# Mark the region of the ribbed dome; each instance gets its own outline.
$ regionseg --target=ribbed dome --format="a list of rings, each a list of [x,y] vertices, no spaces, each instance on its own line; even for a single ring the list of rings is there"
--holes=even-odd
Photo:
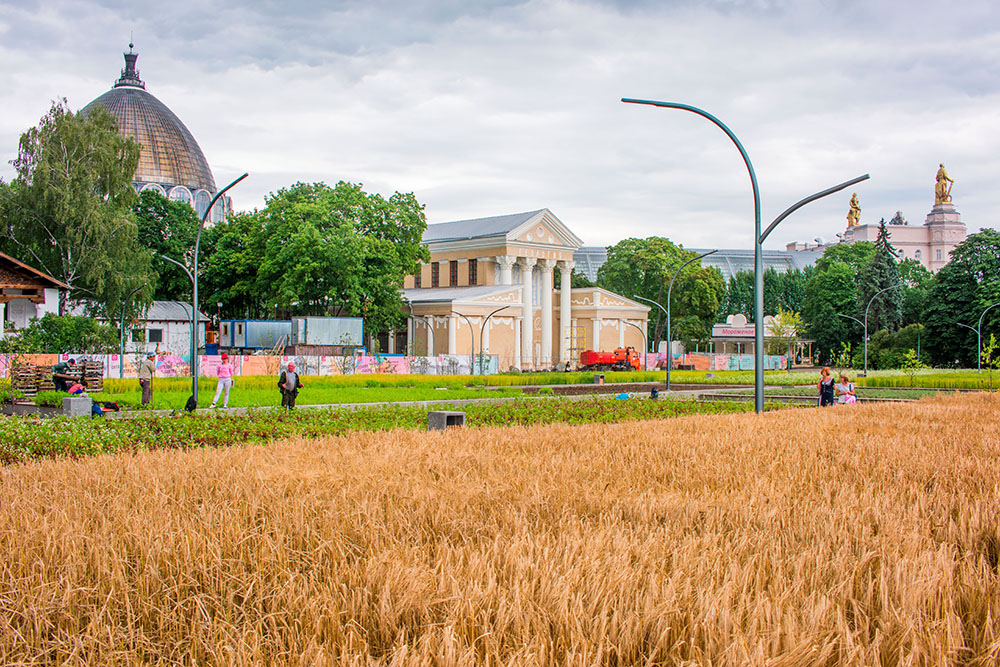
[[[133,137],[141,146],[140,158],[134,181],[159,184],[165,187],[182,185],[193,191],[203,189],[214,195],[216,188],[213,176],[202,151],[191,133],[177,116],[165,105],[146,91],[135,67],[137,54],[130,52],[125,54],[126,66],[114,87],[85,106],[81,111],[84,115],[97,104],[104,105],[110,113],[116,117],[122,133]]]

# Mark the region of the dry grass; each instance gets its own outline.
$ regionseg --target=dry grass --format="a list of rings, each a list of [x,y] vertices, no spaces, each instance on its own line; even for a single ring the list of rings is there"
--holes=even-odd
[[[725,416],[698,416],[661,422],[452,431],[444,434],[389,432],[252,447],[23,464],[0,470],[0,661],[4,664],[433,664],[992,665],[1000,662],[1000,532],[1000,396],[962,395],[901,404]]]

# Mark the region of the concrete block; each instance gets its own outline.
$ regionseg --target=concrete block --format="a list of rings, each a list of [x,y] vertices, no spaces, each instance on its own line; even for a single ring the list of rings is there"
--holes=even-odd
[[[597,384],[602,385],[605,383],[605,375],[602,373],[598,374],[594,374],[593,379],[593,384]]]
[[[64,416],[71,417],[84,417],[89,418],[91,415],[92,403],[92,399],[88,397],[77,397],[64,397],[62,400]]]
[[[428,414],[428,430],[444,430],[450,427],[464,427],[466,413],[458,411],[430,411]]]

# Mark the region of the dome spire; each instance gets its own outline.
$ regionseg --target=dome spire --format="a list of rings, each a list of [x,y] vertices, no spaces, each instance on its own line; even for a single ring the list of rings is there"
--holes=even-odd
[[[139,72],[136,68],[136,62],[138,57],[138,53],[134,52],[134,45],[130,36],[129,51],[123,54],[126,63],[125,68],[121,71],[121,75],[113,87],[115,88],[127,86],[145,89],[145,84],[139,77]]]

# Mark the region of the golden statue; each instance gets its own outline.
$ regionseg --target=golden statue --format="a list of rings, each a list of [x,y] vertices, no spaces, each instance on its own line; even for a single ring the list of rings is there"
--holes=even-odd
[[[951,192],[954,182],[948,175],[942,162],[936,175],[935,198],[935,204],[948,203],[952,202]]]
[[[861,210],[858,199],[857,194],[853,193],[850,202],[850,208],[847,217],[848,227],[857,226],[859,223]]]

